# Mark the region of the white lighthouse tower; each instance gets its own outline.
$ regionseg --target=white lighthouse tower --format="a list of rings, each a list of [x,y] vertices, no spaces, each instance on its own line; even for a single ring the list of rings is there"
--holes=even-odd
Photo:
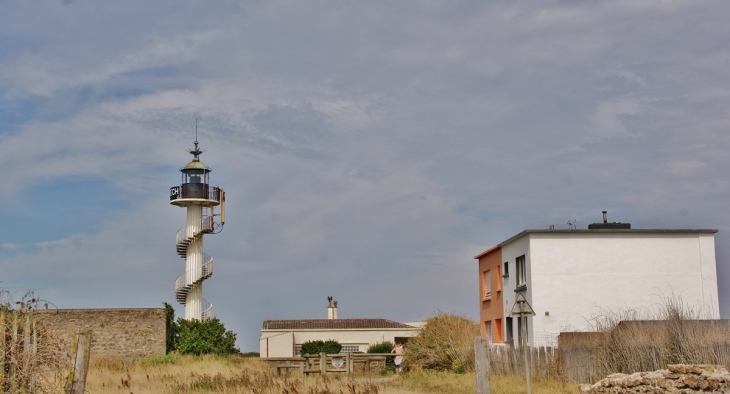
[[[178,255],[185,259],[185,272],[175,280],[175,296],[178,301],[185,306],[185,320],[197,319],[201,321],[212,317],[212,304],[206,300],[202,298],[202,282],[213,274],[213,258],[207,254],[203,252],[203,234],[213,234],[221,231],[225,220],[225,192],[218,187],[209,188],[209,175],[211,170],[200,161],[199,157],[204,151],[200,151],[196,135],[195,149],[187,151],[193,155],[193,160],[180,170],[182,177],[180,185],[170,188],[170,204],[186,208],[187,214],[186,226],[180,229],[176,235],[176,250]],[[214,210],[216,206],[220,206],[220,213],[216,214]]]

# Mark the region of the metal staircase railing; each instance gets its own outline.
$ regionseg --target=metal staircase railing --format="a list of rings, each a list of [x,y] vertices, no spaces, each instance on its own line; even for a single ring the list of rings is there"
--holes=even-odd
[[[200,231],[191,236],[187,236],[187,227],[183,227],[178,230],[176,234],[176,253],[182,258],[186,258],[187,251],[188,247],[193,240],[205,234],[214,233],[223,226],[214,220],[214,216],[204,216],[201,221]]]
[[[204,299],[202,301],[202,320],[207,320],[211,318],[212,318],[212,303]]]
[[[212,276],[213,272],[213,259],[210,255],[203,253],[203,264],[198,275],[192,272],[197,270],[190,270],[178,276],[175,281],[175,296],[177,300],[185,306],[186,296],[192,286],[193,286]],[[191,274],[194,277],[190,278]]]

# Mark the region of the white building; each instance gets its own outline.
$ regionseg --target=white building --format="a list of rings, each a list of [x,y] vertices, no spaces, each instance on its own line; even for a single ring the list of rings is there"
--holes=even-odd
[[[536,314],[527,319],[529,345],[554,345],[556,336],[562,331],[582,331],[590,328],[590,319],[610,311],[619,312],[629,309],[644,310],[661,305],[664,299],[680,297],[683,304],[719,318],[718,292],[714,237],[717,230],[687,229],[662,230],[632,229],[628,223],[607,223],[604,212],[604,222],[591,225],[588,230],[526,230],[474,257],[479,261],[479,296],[482,333],[496,343],[503,342],[518,345],[520,331],[517,317],[509,316],[519,292],[524,296]]]
[[[272,320],[265,320],[262,326],[260,340],[260,358],[287,357],[293,357],[298,355],[302,344],[309,341],[322,340],[334,340],[343,345],[341,352],[366,352],[369,346],[384,342],[399,343],[407,342],[409,338],[417,336],[422,323],[401,323],[383,319],[338,319],[337,314],[337,302],[333,307],[329,297],[328,319]]]

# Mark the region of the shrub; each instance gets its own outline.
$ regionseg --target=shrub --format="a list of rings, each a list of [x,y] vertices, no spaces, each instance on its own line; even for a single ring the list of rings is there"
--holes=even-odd
[[[323,353],[330,354],[339,354],[342,348],[341,344],[334,340],[329,340],[325,341],[319,340],[312,341],[308,341],[302,344],[301,353],[302,355]]]
[[[170,304],[163,302],[166,312],[166,349],[167,353],[176,352],[183,354],[191,354],[195,355],[210,354],[239,354],[240,352],[235,346],[236,338],[236,334],[229,330],[226,330],[224,324],[217,318],[208,319],[204,321],[178,319],[175,322],[175,312],[173,308]]]
[[[329,354],[339,354],[342,348],[342,345],[338,342],[334,340],[329,340],[325,341],[321,351],[322,352]]]
[[[236,334],[231,331],[225,329],[225,327],[218,318],[212,318],[204,321],[178,319],[179,333],[176,343],[176,350],[182,354],[192,354],[196,355],[209,354],[234,354],[239,352],[235,346]]]
[[[367,349],[367,353],[390,353],[394,347],[394,343],[387,341],[386,341],[372,345]],[[386,361],[385,364],[381,370],[381,374],[386,374],[389,372],[394,372],[395,370],[394,357],[386,357]]]
[[[166,353],[170,353],[176,349],[176,341],[179,334],[179,325],[175,321],[175,312],[173,307],[169,303],[163,302],[166,312]]]
[[[385,342],[377,343],[368,347],[367,352],[368,353],[390,353],[393,349],[394,348],[394,344],[393,343],[388,341],[383,341]]]
[[[440,312],[435,316],[427,319],[426,323],[417,336],[410,339],[404,357],[405,363],[412,369],[417,370],[422,369],[451,370],[457,372],[474,371],[474,337],[479,335],[479,327],[478,323],[460,315],[450,314]]]

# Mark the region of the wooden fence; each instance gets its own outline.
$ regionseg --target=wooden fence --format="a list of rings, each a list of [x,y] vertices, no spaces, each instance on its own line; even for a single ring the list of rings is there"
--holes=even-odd
[[[47,336],[41,325],[36,320],[33,311],[25,310],[15,311],[0,307],[0,394],[11,393],[56,392],[61,390],[62,381],[54,379],[55,377],[68,375],[68,379],[63,392],[72,394],[83,393],[89,361],[91,338],[91,331],[79,332],[73,343],[74,362],[71,366],[65,344],[56,342],[54,338]]]
[[[613,373],[622,373],[629,374],[640,371],[653,371],[666,368],[671,364],[706,364],[730,366],[730,324],[726,321],[681,320],[677,321],[624,321],[608,332],[564,332],[559,335],[558,342],[559,355],[564,376],[567,381],[581,383],[593,383]]]
[[[368,354],[356,353],[328,354],[322,353],[318,355],[308,355],[296,357],[265,358],[261,360],[268,362],[271,365],[273,374],[279,377],[282,373],[288,374],[293,370],[297,371],[298,375],[336,373],[343,373],[351,377],[355,371],[366,374],[377,373],[385,366],[386,358],[395,356],[391,354]]]
[[[596,349],[589,346],[566,346],[558,348],[548,347],[532,347],[528,349],[529,364],[532,378],[548,380],[564,380],[571,383],[594,383],[612,373],[620,372],[628,374],[639,371],[651,371],[665,368],[668,364],[681,363],[723,365],[730,369],[730,343],[717,343],[712,346],[700,347],[694,352],[691,359],[683,360],[672,360],[671,355],[666,354],[665,349],[654,346],[647,346],[636,348],[636,353],[645,357],[636,357],[625,364],[624,369],[608,366],[605,361],[597,358]],[[486,348],[486,360],[488,373],[501,375],[512,374],[524,376],[525,372],[524,353],[522,349],[510,346],[498,344],[489,344]]]
[[[510,374],[525,375],[525,370],[524,353],[523,349],[501,344],[491,344],[487,346],[486,354],[489,373],[494,374]],[[560,372],[557,349],[553,347],[530,347],[528,353],[530,370],[532,378],[549,379],[558,379]]]
[[[730,343],[717,343],[711,346],[697,347],[691,356],[685,359],[676,359],[674,355],[668,353],[666,348],[655,346],[635,346],[632,352],[640,356],[617,360],[604,360],[597,356],[596,349],[586,346],[579,346],[560,348],[560,358],[565,379],[572,383],[594,383],[610,374],[618,372],[629,374],[640,371],[652,371],[666,368],[670,364],[699,364],[722,365],[730,369]]]

